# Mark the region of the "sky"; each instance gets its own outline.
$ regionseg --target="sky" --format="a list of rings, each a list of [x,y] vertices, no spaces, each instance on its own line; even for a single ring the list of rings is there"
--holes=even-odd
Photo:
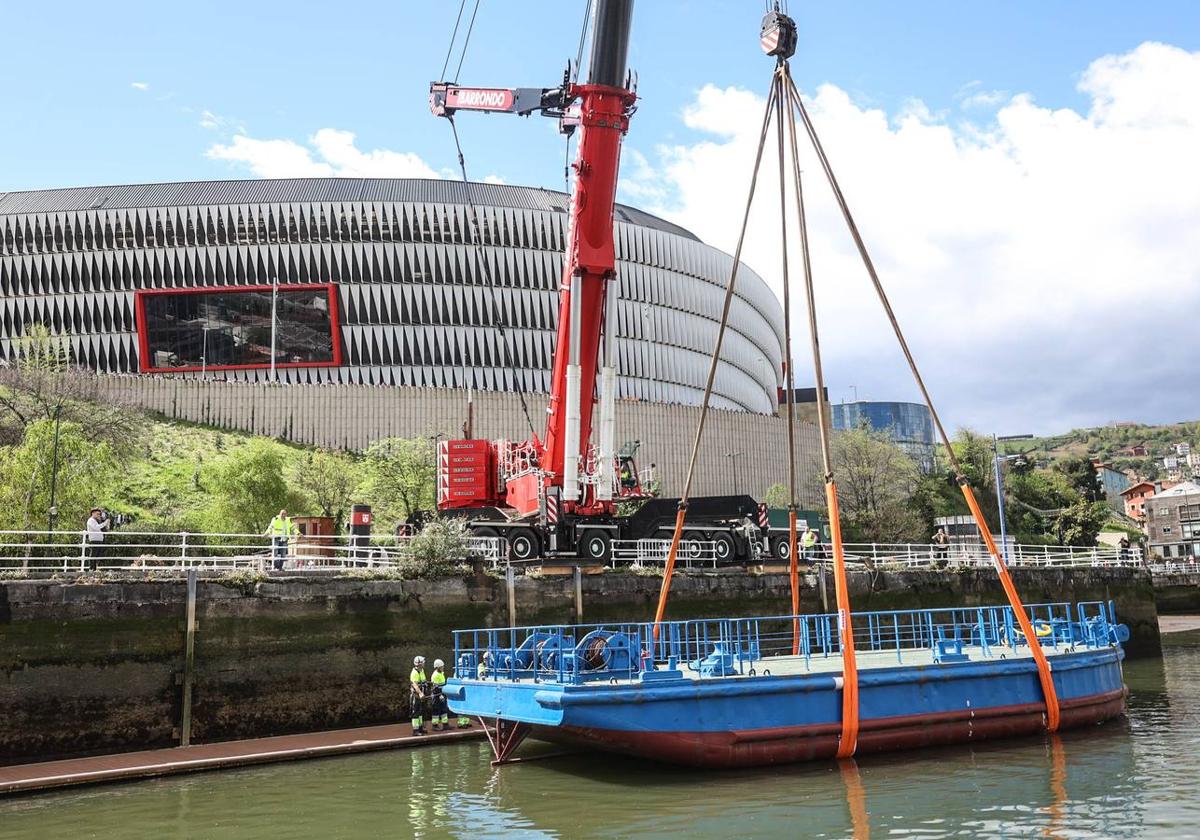
[[[1001,434],[1046,433],[1122,420],[1162,423],[1200,417],[1200,75],[1200,3],[1014,0],[1001,4],[920,2],[792,3],[801,38],[792,69],[945,424]],[[459,2],[245,2],[88,4],[68,2],[5,5],[0,76],[8,80],[0,107],[0,191],[114,183],[316,175],[458,177],[450,127],[427,112],[428,82],[441,76]],[[638,73],[640,103],[625,144],[620,199],[678,222],[727,252],[734,248],[772,62],[758,51],[759,0],[639,0],[628,62]],[[919,398],[811,153],[802,156],[826,377],[832,399],[915,400]],[[553,87],[578,46],[584,0],[482,0],[458,77],[464,84]],[[458,122],[470,177],[562,189],[565,148],[550,119],[465,114]],[[781,289],[778,194],[764,188],[753,211],[744,259],[777,290]],[[796,381],[811,382],[803,308],[797,308]],[[455,51],[445,76],[455,78],[460,55]],[[768,165],[762,183],[773,186],[777,173]]]

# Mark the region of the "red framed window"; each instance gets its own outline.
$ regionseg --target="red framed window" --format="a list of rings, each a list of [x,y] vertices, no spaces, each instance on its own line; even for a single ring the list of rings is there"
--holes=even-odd
[[[337,291],[334,284],[289,285],[146,290],[135,292],[135,312],[140,350],[140,370],[145,373],[193,372],[263,368],[270,368],[273,354],[276,368],[341,366],[342,362]],[[274,310],[274,336],[272,340],[272,310]]]

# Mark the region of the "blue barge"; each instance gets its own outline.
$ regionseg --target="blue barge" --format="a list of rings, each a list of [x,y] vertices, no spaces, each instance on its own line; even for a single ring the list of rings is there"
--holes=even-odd
[[[842,727],[842,663],[836,614],[663,622],[656,639],[651,623],[462,630],[455,633],[455,674],[444,689],[452,712],[483,719],[498,761],[507,761],[525,737],[701,767],[744,767],[834,757]],[[1041,733],[1046,729],[1046,706],[1034,658],[1009,606],[854,613],[852,623],[858,670],[859,716],[857,754]],[[1124,713],[1126,692],[1121,666],[1128,629],[1116,622],[1111,602],[1035,604],[1026,608],[1050,666],[1061,709],[1061,729],[1093,725]]]

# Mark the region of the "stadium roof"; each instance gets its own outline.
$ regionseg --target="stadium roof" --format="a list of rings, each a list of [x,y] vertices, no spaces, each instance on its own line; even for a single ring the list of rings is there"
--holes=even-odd
[[[511,185],[431,179],[330,178],[269,179],[179,182],[66,188],[49,190],[0,193],[0,215],[23,213],[42,213],[159,207],[318,202],[423,202],[479,205],[566,212],[569,196],[559,191]],[[695,235],[676,225],[626,205],[617,205],[616,216],[620,220],[697,240]]]

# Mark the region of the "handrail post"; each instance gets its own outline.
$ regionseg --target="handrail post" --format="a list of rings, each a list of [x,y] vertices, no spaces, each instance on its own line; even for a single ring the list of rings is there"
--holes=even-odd
[[[180,556],[181,566],[187,567],[187,559],[188,537],[187,532],[180,532]]]

